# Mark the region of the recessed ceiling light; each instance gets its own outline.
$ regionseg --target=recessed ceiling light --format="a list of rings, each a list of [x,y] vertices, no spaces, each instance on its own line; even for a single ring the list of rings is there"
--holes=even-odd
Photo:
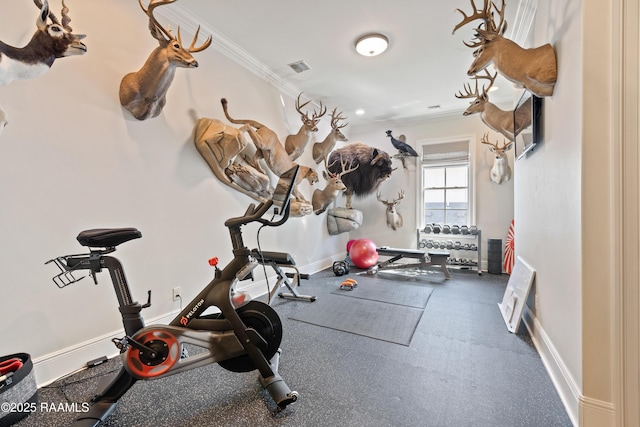
[[[378,55],[382,53],[387,49],[389,42],[388,38],[382,34],[376,33],[370,33],[362,36],[356,40],[355,45],[356,49],[358,53],[364,56],[374,56]]]
[[[366,112],[362,109],[357,109],[355,112],[356,115],[364,115],[365,113]]]

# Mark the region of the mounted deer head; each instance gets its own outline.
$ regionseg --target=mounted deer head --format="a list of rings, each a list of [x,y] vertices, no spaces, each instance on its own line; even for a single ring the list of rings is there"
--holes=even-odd
[[[139,0],[140,7],[149,18],[149,29],[151,34],[159,43],[159,47],[154,49],[140,70],[126,75],[121,81],[119,93],[121,105],[131,113],[136,119],[141,120],[158,116],[166,102],[166,94],[173,80],[176,67],[187,68],[196,68],[199,64],[191,54],[207,49],[211,43],[211,36],[199,47],[195,46],[199,34],[200,26],[197,30],[189,48],[185,49],[182,45],[179,26],[176,37],[173,36],[168,28],[164,28],[156,19],[153,14],[156,7],[173,3],[177,0],[151,0],[146,10],[143,5],[142,0]]]
[[[510,140],[513,140],[520,132],[531,124],[531,115],[529,109],[529,114],[517,114],[514,120],[514,111],[506,111],[489,102],[488,92],[495,80],[497,73],[492,76],[486,69],[484,75],[478,75],[473,77],[475,81],[475,89],[473,92],[469,83],[465,84],[464,88],[465,94],[460,91],[454,96],[460,99],[472,99],[470,105],[463,113],[464,116],[479,113],[483,122],[491,129],[502,134]],[[486,86],[482,86],[482,92],[479,91],[478,82],[481,79],[488,79],[490,83]]]
[[[327,183],[326,187],[322,190],[315,190],[312,196],[312,202],[313,210],[316,215],[323,213],[326,209],[335,199],[339,193],[346,190],[346,187],[342,181],[342,177],[346,174],[358,169],[359,165],[354,167],[350,163],[348,169],[346,163],[340,156],[341,172],[337,173],[330,172],[325,159],[324,161],[325,169],[323,172],[323,176]]]
[[[34,0],[34,4],[41,10],[36,21],[36,31],[27,45],[21,48],[17,48],[0,41],[0,85],[9,85],[13,80],[34,78],[43,74],[50,69],[56,59],[69,56],[86,54],[87,48],[80,40],[86,35],[72,33],[73,29],[69,26],[70,20],[68,13],[69,9],[62,1],[62,23],[50,12],[47,0]],[[8,121],[8,117],[5,111],[0,108],[0,133]]]
[[[291,160],[296,160],[303,152],[306,146],[312,138],[312,134],[318,131],[317,125],[321,117],[323,117],[326,113],[326,107],[323,107],[320,101],[320,111],[318,112],[314,111],[312,117],[309,117],[308,113],[302,111],[302,108],[309,104],[312,101],[310,100],[300,105],[301,92],[297,98],[295,107],[301,118],[302,124],[297,134],[287,136],[285,140],[285,149]]]
[[[495,153],[494,163],[490,171],[490,180],[498,184],[506,183],[511,177],[511,171],[506,154],[507,151],[512,148],[514,142],[509,142],[503,141],[503,145],[500,147],[495,143],[491,143],[488,138],[488,133],[481,138],[481,143],[489,145],[491,151]]]
[[[475,5],[474,0],[470,0],[473,10],[473,14],[467,15],[461,10],[457,9],[463,16],[463,20],[455,26],[453,32],[465,25],[477,20],[483,20],[482,24],[476,29],[476,42],[463,42],[466,46],[476,49],[473,54],[475,58],[467,73],[469,76],[473,76],[493,63],[499,72],[512,82],[524,87],[537,96],[542,97],[552,95],[557,77],[557,67],[555,53],[550,44],[530,49],[523,49],[512,41],[503,37],[507,24],[504,18],[504,14],[506,6],[503,0],[500,9],[491,0],[484,0],[484,6],[479,10]],[[500,17],[497,25],[494,19],[494,11]]]
[[[347,142],[348,140],[341,130],[349,124],[345,123],[339,126],[339,122],[348,118],[346,117],[342,117],[342,112],[338,113],[335,107],[331,114],[331,130],[324,140],[320,143],[315,143],[312,148],[312,152],[313,158],[316,164],[326,160],[333,149],[337,141]]]
[[[404,190],[401,190],[398,195],[398,198],[390,202],[386,200],[381,199],[381,192],[377,192],[377,200],[384,204],[386,207],[386,216],[387,226],[394,231],[402,227],[403,223],[403,219],[399,212],[397,211],[396,207],[401,201],[404,197]]]

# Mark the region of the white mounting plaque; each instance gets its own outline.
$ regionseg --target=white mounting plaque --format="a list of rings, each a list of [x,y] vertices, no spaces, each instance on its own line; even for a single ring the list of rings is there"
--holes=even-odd
[[[523,310],[536,272],[521,258],[517,257],[512,273],[510,277],[501,303],[498,304],[504,320],[509,331],[516,334],[521,320]]]

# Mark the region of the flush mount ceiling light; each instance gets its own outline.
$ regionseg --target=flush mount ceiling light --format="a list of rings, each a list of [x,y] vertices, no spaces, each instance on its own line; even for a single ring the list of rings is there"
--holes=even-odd
[[[362,36],[356,40],[355,45],[356,51],[360,54],[364,56],[374,56],[378,55],[382,53],[387,49],[389,41],[387,37],[381,34],[377,33],[371,33]]]

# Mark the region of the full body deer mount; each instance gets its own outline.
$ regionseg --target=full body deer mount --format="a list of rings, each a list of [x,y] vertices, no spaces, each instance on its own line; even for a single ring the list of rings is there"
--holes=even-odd
[[[13,80],[34,78],[43,74],[50,69],[56,59],[64,57],[85,54],[88,48],[80,40],[84,38],[85,34],[73,34],[69,24],[71,20],[68,15],[69,10],[63,0],[62,17],[61,23],[50,11],[47,0],[34,0],[34,4],[41,10],[36,21],[36,31],[27,45],[21,48],[17,48],[0,41],[0,85],[9,85]],[[8,122],[8,115],[0,106],[0,133]]]
[[[336,198],[339,193],[345,191],[347,187],[345,185],[342,180],[342,176],[354,171],[360,166],[358,164],[353,168],[351,164],[347,169],[347,163],[340,157],[341,168],[341,172],[337,173],[330,172],[325,159],[325,169],[323,172],[323,176],[327,183],[327,184],[323,190],[316,189],[312,196],[312,204],[314,213],[318,215],[324,212],[327,208]]]
[[[302,125],[297,133],[286,137],[285,142],[285,149],[291,160],[295,160],[301,156],[308,143],[311,141],[314,133],[318,131],[317,125],[319,121],[326,113],[326,109],[320,102],[320,109],[319,113],[314,110],[312,117],[309,117],[308,113],[302,111],[302,108],[309,104],[310,100],[301,105],[300,102],[301,93],[297,98],[295,106],[296,110],[300,114]]]
[[[243,152],[248,144],[242,134],[255,132],[249,125],[245,125],[238,129],[227,125],[216,119],[200,118],[196,126],[194,142],[198,150],[207,163],[214,174],[222,183],[261,202],[271,198],[273,191],[268,176],[252,167],[243,157]]]
[[[334,148],[337,141],[347,142],[348,140],[346,136],[342,133],[341,129],[347,126],[349,123],[345,123],[339,126],[339,122],[348,118],[346,117],[342,117],[342,112],[338,113],[335,107],[331,114],[331,130],[322,142],[313,144],[312,149],[312,155],[316,165],[324,161],[328,158],[329,154]]]
[[[481,143],[489,145],[491,152],[495,153],[494,163],[490,171],[490,180],[498,184],[506,183],[511,177],[511,171],[506,154],[507,151],[512,148],[513,142],[507,143],[505,140],[500,148],[497,143],[491,143],[488,138],[488,134],[485,134],[481,140]]]
[[[403,219],[399,212],[397,211],[396,207],[401,201],[404,197],[404,190],[401,190],[398,195],[398,198],[394,199],[390,202],[381,198],[381,192],[377,192],[377,200],[384,204],[386,207],[386,221],[388,227],[395,231],[403,226]]]
[[[527,100],[529,108],[527,113],[526,108],[526,104],[519,108],[516,115],[513,110],[507,111],[503,110],[489,101],[488,92],[497,76],[497,72],[493,76],[485,69],[485,75],[480,75],[474,76],[475,82],[475,90],[471,92],[471,86],[468,82],[464,87],[464,94],[460,90],[455,96],[460,99],[472,99],[470,105],[463,113],[464,116],[479,113],[482,120],[488,127],[495,131],[500,133],[510,140],[513,140],[523,130],[531,125],[531,98]],[[480,93],[478,86],[478,79],[488,79],[490,82],[488,86],[483,86]]]
[[[182,45],[179,26],[176,37],[173,36],[168,28],[164,28],[152,14],[156,7],[172,3],[177,0],[151,0],[146,10],[143,5],[142,0],[139,1],[140,6],[149,19],[149,29],[152,36],[159,42],[159,46],[153,50],[140,70],[125,75],[120,84],[119,94],[121,105],[139,120],[156,117],[160,114],[166,102],[166,94],[173,80],[176,68],[195,68],[199,66],[192,54],[206,49],[211,43],[211,35],[200,47],[195,47],[199,32],[199,26],[189,48],[185,49]]]
[[[247,131],[256,148],[256,152],[250,164],[256,169],[264,173],[259,163],[259,159],[263,159],[270,170],[278,177],[296,165],[290,158],[286,152],[284,147],[273,130],[255,120],[235,119],[230,116],[227,109],[227,100],[223,98],[221,101],[224,113],[227,119],[232,123],[247,126],[254,131]],[[298,189],[298,185],[304,178],[312,185],[318,182],[318,176],[314,169],[301,165],[293,188],[292,193],[296,200],[305,204],[309,205],[308,213],[311,213],[311,205]]]
[[[470,0],[474,11],[470,15],[466,15],[461,9],[455,9],[463,15],[463,20],[455,26],[453,32],[465,25],[477,20],[483,21],[480,27],[476,28],[476,41],[468,43],[464,42],[466,46],[476,49],[473,54],[475,58],[467,73],[470,77],[475,75],[492,63],[503,76],[512,82],[522,86],[538,97],[552,96],[557,77],[557,63],[553,47],[549,44],[529,49],[525,49],[503,36],[507,24],[504,18],[504,14],[506,6],[503,0],[500,9],[490,0],[484,0],[484,5],[481,10],[476,7],[474,0]],[[500,21],[496,24],[494,17],[494,11],[499,17]]]

